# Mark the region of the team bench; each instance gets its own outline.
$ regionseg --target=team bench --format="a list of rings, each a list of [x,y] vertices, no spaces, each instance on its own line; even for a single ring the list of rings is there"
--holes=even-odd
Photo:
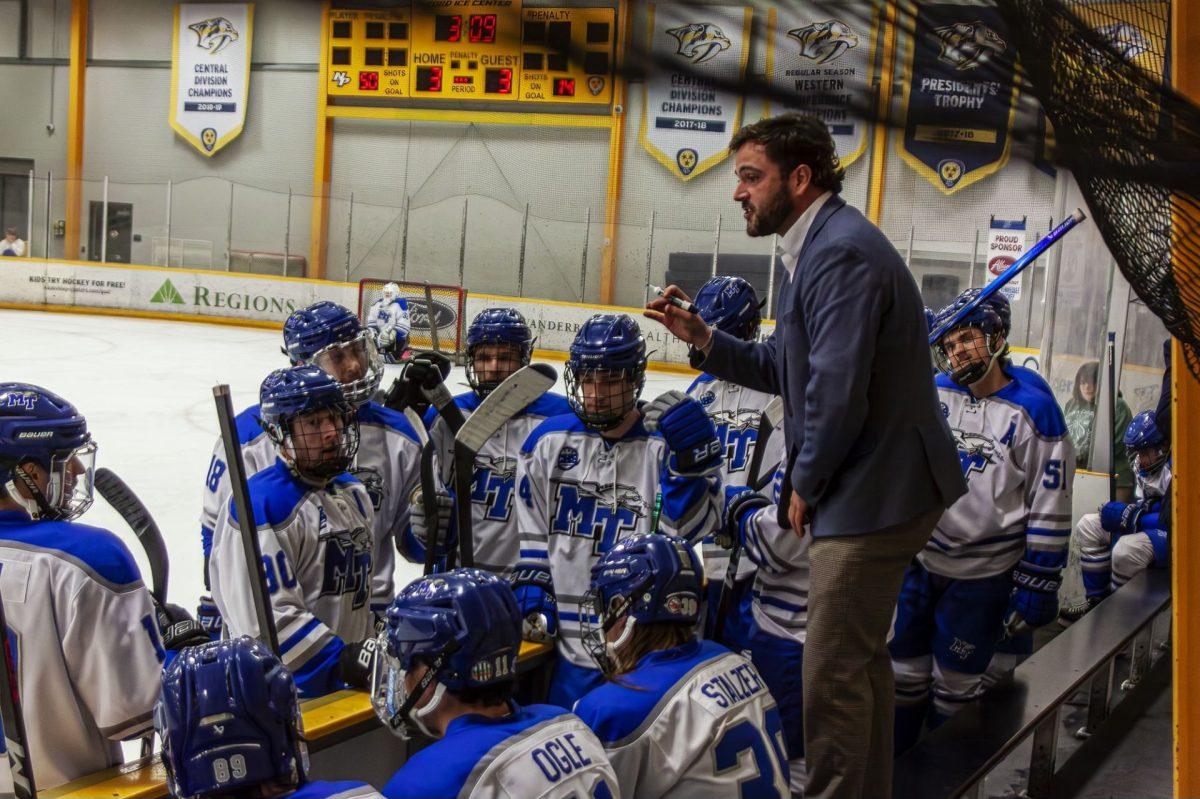
[[[1086,719],[1075,736],[1083,739],[1100,728],[1112,710],[1118,657],[1132,647],[1128,677],[1120,686],[1127,698],[1149,671],[1156,648],[1153,639],[1156,620],[1170,609],[1170,573],[1153,568],[1140,574],[1105,601],[1026,660],[1010,676],[923,739],[895,762],[893,799],[946,799],[981,796],[985,778],[1032,735],[1026,796],[1032,799],[1048,797],[1057,768],[1068,760],[1073,751],[1059,761],[1060,708],[1083,690],[1086,694]]]

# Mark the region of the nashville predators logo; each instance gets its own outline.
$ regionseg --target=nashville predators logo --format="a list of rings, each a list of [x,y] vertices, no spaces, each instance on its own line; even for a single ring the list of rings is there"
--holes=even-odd
[[[939,59],[953,65],[957,71],[970,70],[988,62],[990,58],[1005,53],[1006,43],[999,35],[979,21],[969,23],[960,22],[934,29],[931,34],[938,40],[941,47]]]
[[[730,49],[731,43],[719,27],[711,23],[692,23],[665,31],[677,39],[676,54],[695,64],[705,63],[724,51]]]
[[[1131,61],[1140,55],[1150,50],[1150,45],[1143,31],[1136,26],[1126,23],[1116,23],[1111,25],[1096,28],[1095,32],[1106,41],[1113,50],[1124,60]]]
[[[696,150],[689,148],[681,148],[676,155],[676,161],[681,173],[686,176],[690,174],[695,168],[698,162],[698,154]]]
[[[198,37],[197,47],[205,50],[211,55],[215,55],[225,49],[239,38],[238,33],[231,22],[223,17],[213,17],[188,26],[189,30],[195,32]]]
[[[838,20],[820,21],[803,27],[790,30],[787,35],[800,43],[800,56],[812,60],[819,65],[836,59],[848,50],[858,46],[859,40],[848,25]]]
[[[206,127],[201,132],[201,141],[206,151],[211,152],[215,146],[217,139],[217,134],[215,129],[211,127]]]

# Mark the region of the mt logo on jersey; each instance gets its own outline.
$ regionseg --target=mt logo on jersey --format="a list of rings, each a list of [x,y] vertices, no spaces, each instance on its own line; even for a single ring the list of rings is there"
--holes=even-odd
[[[998,452],[994,441],[983,435],[952,429],[961,464],[964,478],[969,478],[972,473],[984,473],[988,466],[997,462]]]

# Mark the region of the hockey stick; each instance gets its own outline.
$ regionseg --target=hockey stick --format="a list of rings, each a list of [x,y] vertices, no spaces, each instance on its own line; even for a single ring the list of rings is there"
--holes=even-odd
[[[5,744],[12,776],[14,792],[17,799],[36,799],[37,794],[29,752],[23,712],[20,701],[19,677],[10,646],[9,633],[2,600],[0,598],[0,647],[4,648],[0,662],[0,720],[3,724]]]
[[[403,412],[413,429],[423,447],[429,440],[428,432],[425,428],[424,423],[419,414],[412,408],[406,407]]]
[[[980,291],[979,295],[961,309],[949,320],[930,332],[928,341],[931,346],[969,314],[998,291],[1079,223],[1087,218],[1082,209],[1077,209],[1072,215],[1064,220],[991,282]]]
[[[152,580],[151,594],[160,605],[165,605],[169,576],[169,561],[166,547],[160,530],[145,505],[121,478],[109,469],[102,467],[95,470],[94,484],[96,489],[132,530],[145,551],[150,568]]]
[[[238,516],[244,555],[251,577],[250,591],[259,628],[258,637],[278,656],[280,651],[277,631],[270,602],[262,553],[257,533],[257,523],[251,504],[243,458],[235,426],[235,418],[228,384],[215,385],[213,391],[235,508]]]
[[[1115,354],[1115,331],[1109,330],[1107,334],[1106,350],[1107,368],[1107,401],[1109,413],[1109,453],[1110,459],[1108,481],[1109,502],[1116,502],[1117,474],[1117,444],[1115,430],[1117,388],[1116,383]]]
[[[776,396],[770,400],[761,413],[754,450],[746,483],[756,491],[760,480],[760,473],[768,439],[774,430],[782,423],[784,412],[782,396]],[[724,630],[726,618],[731,608],[736,577],[739,567],[742,548],[740,536],[735,536],[721,590],[713,632],[713,639],[719,642]]]
[[[423,573],[426,577],[434,572],[437,548],[440,543],[438,535],[440,516],[436,494],[436,481],[434,464],[435,446],[433,441],[427,439],[422,447],[420,463],[420,480],[422,491],[422,504],[426,521],[427,536],[424,569]]]
[[[557,372],[547,364],[536,363],[521,368],[508,377],[487,396],[457,433],[454,442],[454,475],[460,556],[460,565],[469,568],[474,567],[471,497],[476,457],[482,447],[505,423],[552,387],[557,379]]]

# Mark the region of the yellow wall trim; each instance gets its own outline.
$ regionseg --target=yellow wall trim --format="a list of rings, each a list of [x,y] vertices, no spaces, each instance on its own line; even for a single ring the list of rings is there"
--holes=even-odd
[[[210,324],[251,328],[282,330],[283,324],[279,322],[220,317],[181,313],[171,313],[125,309],[93,307],[0,302],[0,309],[7,310],[38,311],[57,313],[110,316]]]
[[[169,267],[150,265],[106,263],[95,261],[60,259],[27,258],[20,260],[20,264],[39,263],[50,265],[58,264],[124,270],[158,271],[176,274],[187,274],[225,276],[243,279],[345,286],[357,286],[357,283],[347,283],[340,281],[302,277],[292,277],[240,272],[229,272],[224,270]],[[6,264],[0,259],[0,270]]]

